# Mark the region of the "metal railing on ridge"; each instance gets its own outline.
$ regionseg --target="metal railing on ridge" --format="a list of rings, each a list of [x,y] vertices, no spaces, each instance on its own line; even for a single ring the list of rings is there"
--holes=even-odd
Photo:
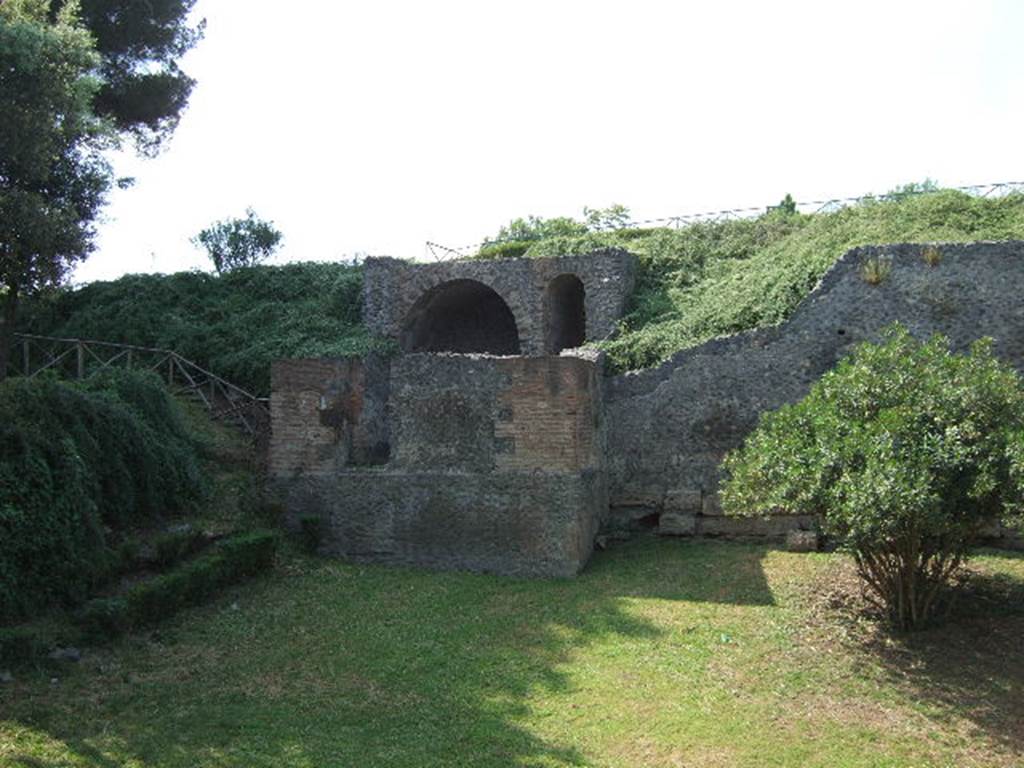
[[[32,378],[48,371],[70,378],[86,379],[102,371],[118,367],[151,370],[163,375],[172,392],[190,397],[200,403],[213,419],[233,423],[253,437],[258,439],[269,427],[268,399],[259,397],[190,361],[172,350],[100,341],[16,333],[10,362],[11,374]]]
[[[1015,193],[1024,193],[1024,181],[1016,181],[952,187],[913,189],[902,191],[898,190],[885,194],[799,202],[794,201],[795,210],[804,213],[831,213],[850,206],[873,201],[883,202],[940,191],[956,191],[977,197],[999,197]],[[680,229],[693,224],[755,218],[780,207],[775,205],[739,208],[633,221],[615,226],[600,228],[596,231],[612,231],[653,227]],[[444,261],[470,257],[484,246],[508,242],[530,242],[519,238],[495,239],[460,247],[451,247],[430,241],[425,242],[426,253],[436,261]]]

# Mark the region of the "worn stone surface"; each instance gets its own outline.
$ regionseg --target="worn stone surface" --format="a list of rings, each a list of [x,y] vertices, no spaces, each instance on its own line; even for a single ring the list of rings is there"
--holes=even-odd
[[[857,342],[879,339],[881,329],[898,319],[921,339],[938,331],[950,337],[954,349],[964,350],[981,335],[993,337],[995,353],[1024,373],[1024,242],[1008,242],[940,245],[941,262],[930,267],[921,256],[924,246],[907,244],[858,248],[845,254],[788,321],[779,326],[715,340],[677,354],[658,368],[609,378],[604,385],[609,434],[609,488],[613,526],[619,517],[635,518],[638,504],[658,514],[667,510],[691,513],[700,507],[699,531],[705,534],[779,535],[785,531],[770,521],[722,518],[717,496],[721,459],[750,433],[762,412],[796,401]],[[860,275],[861,265],[871,257],[892,258],[892,272],[880,285],[868,285]]]
[[[541,259],[466,260],[429,264],[420,264],[389,258],[368,258],[365,263],[364,298],[364,321],[371,332],[401,340],[406,326],[432,292],[456,281],[475,281],[493,289],[510,309],[518,331],[520,352],[526,355],[542,355],[559,351],[547,348],[548,328],[555,322],[550,301],[549,286],[562,275],[576,275],[584,287],[585,337],[588,341],[605,339],[613,334],[633,288],[635,277],[635,257],[622,250],[608,249],[581,256]],[[475,318],[467,314],[464,330],[468,335],[476,332],[469,321]]]
[[[274,361],[271,370],[271,413],[272,435],[269,448],[268,471],[272,477],[292,476],[301,473],[323,474],[349,466],[385,464],[390,454],[390,424],[387,413],[390,379],[390,364],[386,358],[370,355],[363,358],[329,359],[293,359]]]
[[[440,569],[462,569],[518,576],[566,577],[576,574],[589,558],[607,501],[604,474],[591,469],[580,473],[455,473],[420,471],[349,470],[327,477],[306,477],[285,487],[284,493],[292,524],[303,514],[318,513],[328,522],[328,536],[321,551],[359,561],[414,565]]]
[[[805,530],[791,530],[786,535],[785,542],[787,551],[794,552],[812,552],[817,551],[819,544],[819,539],[818,535],[815,531]]]
[[[534,358],[412,354],[392,360],[386,390],[390,458],[386,465],[359,468],[350,463],[353,428],[365,412],[351,405],[362,391],[365,372],[357,361],[297,360],[275,366],[272,411],[275,426],[270,464],[272,485],[284,500],[291,526],[310,513],[324,519],[329,534],[323,550],[362,560],[540,576],[571,576],[586,562],[608,506],[604,462],[605,449],[598,366],[591,361],[566,356]],[[324,411],[341,413],[340,417],[324,428]]]

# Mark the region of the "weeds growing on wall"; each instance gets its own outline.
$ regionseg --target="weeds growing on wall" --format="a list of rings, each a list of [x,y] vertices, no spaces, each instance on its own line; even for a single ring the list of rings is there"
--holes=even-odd
[[[113,372],[79,385],[46,378],[27,380],[12,378],[0,384],[0,622],[23,616],[52,601],[76,602],[116,566],[118,532],[188,509],[205,494],[206,486],[197,451],[178,408],[155,375],[138,372]]]

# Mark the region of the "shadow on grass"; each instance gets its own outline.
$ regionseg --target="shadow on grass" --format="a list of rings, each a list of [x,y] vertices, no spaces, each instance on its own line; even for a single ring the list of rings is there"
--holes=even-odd
[[[990,739],[1018,753],[1024,753],[1024,578],[991,572],[983,567],[972,571],[959,596],[948,621],[939,626],[918,632],[899,635],[879,634],[865,644],[866,649],[881,662],[887,674],[916,700],[939,707],[944,716],[967,719]],[[1024,555],[1002,552],[1000,558],[1024,561]]]
[[[567,669],[577,652],[599,643],[608,652],[633,658],[665,631],[628,608],[631,597],[737,605],[771,605],[773,601],[761,567],[765,547],[660,541],[631,542],[598,555],[577,580],[533,581],[299,560],[272,577],[167,624],[153,640],[128,639],[112,650],[92,655],[58,692],[39,682],[13,707],[0,706],[0,721],[13,721],[56,740],[83,765],[107,766],[133,760],[146,767],[212,764],[223,766],[341,765],[378,766],[578,766],[588,764],[585,746],[574,742],[571,728],[544,738],[536,733],[538,720],[562,714],[560,696],[580,684]],[[26,750],[20,765],[58,765],[40,761]]]

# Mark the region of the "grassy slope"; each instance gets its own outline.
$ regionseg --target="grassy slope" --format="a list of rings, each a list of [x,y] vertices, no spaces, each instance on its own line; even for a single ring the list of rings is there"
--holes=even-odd
[[[130,275],[111,282],[97,282],[72,291],[63,291],[27,306],[21,321],[21,331],[169,348],[258,394],[268,394],[270,361],[281,357],[361,354],[378,345],[361,324],[362,268],[343,264],[300,263],[277,267],[264,266],[235,270],[221,277],[195,272],[166,275]]]
[[[1024,758],[1024,616],[1019,603],[1024,584],[1024,557],[989,554],[981,563],[1012,586],[1017,602],[987,606],[991,619],[974,618],[904,641],[868,643],[858,621],[840,619],[816,597],[845,561],[838,555],[795,555],[749,545],[647,539],[604,552],[577,580],[543,582],[352,565],[290,556],[272,576],[235,590],[214,604],[182,615],[149,638],[130,638],[61,672],[55,686],[46,670],[0,688],[0,765],[256,766],[870,766],[1019,765]]]
[[[678,231],[662,230],[600,234],[540,241],[529,248],[528,257],[586,252],[599,245],[620,245],[639,255],[640,270],[630,312],[623,321],[621,336],[605,345],[613,364],[621,370],[654,366],[676,352],[717,336],[778,323],[787,317],[837,259],[849,249],[859,245],[898,242],[958,241],[1024,238],[1024,194],[983,200],[950,190],[892,201],[863,204],[827,214],[784,216],[773,214],[754,220],[698,224]]]

